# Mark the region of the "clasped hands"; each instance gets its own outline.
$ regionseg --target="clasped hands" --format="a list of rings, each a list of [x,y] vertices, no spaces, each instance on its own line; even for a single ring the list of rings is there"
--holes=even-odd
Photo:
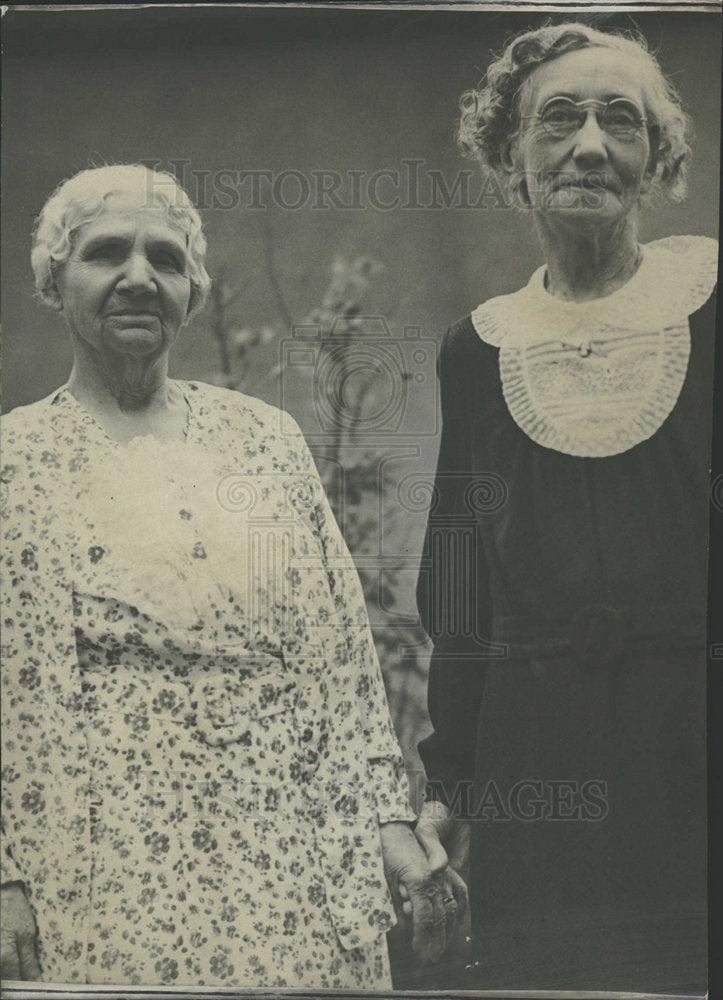
[[[466,884],[460,872],[466,874],[469,852],[469,825],[453,819],[445,806],[439,802],[425,802],[414,831],[405,823],[389,823],[381,825],[381,833],[385,872],[401,924],[412,930],[412,949],[424,961],[436,962],[455,941],[463,939],[469,932],[469,902]]]
[[[414,831],[405,823],[388,823],[380,826],[385,872],[402,925],[412,929],[412,949],[424,961],[437,961],[448,947],[469,932],[469,905],[466,884],[459,872],[466,874],[469,851],[469,824],[454,820],[444,805],[438,802],[426,802]],[[1,974],[4,979],[41,979],[35,949],[36,929],[31,909],[21,884],[14,884],[2,888],[2,925],[0,929]]]

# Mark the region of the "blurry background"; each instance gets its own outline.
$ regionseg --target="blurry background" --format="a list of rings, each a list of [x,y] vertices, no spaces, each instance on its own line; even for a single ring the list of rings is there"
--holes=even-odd
[[[40,398],[67,379],[71,356],[61,318],[35,302],[29,261],[30,231],[42,204],[60,180],[93,163],[143,161],[174,171],[203,211],[215,294],[174,350],[172,374],[241,389],[291,410],[307,434],[363,578],[393,712],[417,797],[422,783],[415,745],[428,729],[424,705],[427,647],[415,619],[414,590],[439,432],[434,364],[437,346],[446,327],[485,298],[518,289],[541,262],[529,217],[509,210],[455,149],[453,135],[459,94],[479,81],[490,58],[512,33],[541,23],[540,15],[470,11],[196,8],[8,11],[4,17],[3,340],[3,410]],[[720,17],[711,13],[580,14],[601,27],[641,30],[680,91],[697,128],[689,201],[681,206],[655,206],[644,216],[643,241],[681,232],[718,236]]]

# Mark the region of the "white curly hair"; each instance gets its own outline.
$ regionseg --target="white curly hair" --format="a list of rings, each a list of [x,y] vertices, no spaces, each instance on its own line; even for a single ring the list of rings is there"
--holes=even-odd
[[[657,167],[652,186],[673,202],[684,200],[687,192],[687,177],[691,154],[689,142],[691,122],[681,105],[681,99],[671,81],[665,77],[655,56],[650,52],[643,35],[627,35],[610,31],[601,31],[581,22],[562,22],[523,32],[511,39],[500,56],[492,61],[480,86],[467,91],[460,98],[461,115],[457,130],[457,139],[462,152],[499,176],[504,183],[509,181],[501,167],[501,150],[519,129],[519,102],[524,83],[536,67],[571,51],[599,47],[608,48],[625,56],[628,62],[637,64],[642,82],[651,138],[657,152]]]

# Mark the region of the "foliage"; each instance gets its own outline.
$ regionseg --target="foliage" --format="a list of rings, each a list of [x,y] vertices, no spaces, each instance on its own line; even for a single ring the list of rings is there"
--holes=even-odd
[[[354,352],[361,339],[374,335],[376,318],[364,314],[364,297],[374,278],[384,269],[380,263],[366,256],[347,261],[337,258],[332,265],[329,283],[320,300],[298,324],[315,330],[317,365],[302,376],[311,381],[329,358],[332,362],[338,389],[332,388],[335,418],[323,443],[313,450],[331,504],[357,566],[372,619],[393,618],[398,609],[401,565],[379,559],[381,549],[379,508],[381,498],[387,509],[396,513],[384,520],[384,532],[391,535],[403,531],[399,511],[392,501],[397,485],[392,463],[381,461],[385,456],[379,448],[364,449],[363,415],[375,406],[382,388],[382,366],[370,364],[361,372],[354,370]],[[219,348],[220,369],[215,382],[241,391],[248,379],[254,350],[290,332],[294,322],[284,299],[271,257],[267,258],[278,307],[285,324],[251,328],[239,322],[238,311],[241,293],[233,288],[227,272],[219,273],[211,294],[211,329]],[[375,640],[387,684],[391,709],[401,744],[410,747],[416,742],[423,705],[424,676],[423,659],[424,633],[416,622],[374,627]],[[283,362],[273,371],[278,379],[286,375]],[[412,377],[406,372],[400,373],[403,380]],[[314,391],[309,383],[307,396]]]

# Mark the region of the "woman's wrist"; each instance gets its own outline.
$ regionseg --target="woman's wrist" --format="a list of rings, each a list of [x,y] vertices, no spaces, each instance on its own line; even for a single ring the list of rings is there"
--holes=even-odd
[[[401,819],[384,821],[380,821],[379,826],[381,830],[387,830],[391,828],[408,829],[413,832],[418,821],[416,818],[413,820]]]
[[[449,820],[452,816],[450,809],[445,803],[438,799],[428,799],[423,802],[421,807],[418,821],[424,818],[439,821],[444,821]]]

